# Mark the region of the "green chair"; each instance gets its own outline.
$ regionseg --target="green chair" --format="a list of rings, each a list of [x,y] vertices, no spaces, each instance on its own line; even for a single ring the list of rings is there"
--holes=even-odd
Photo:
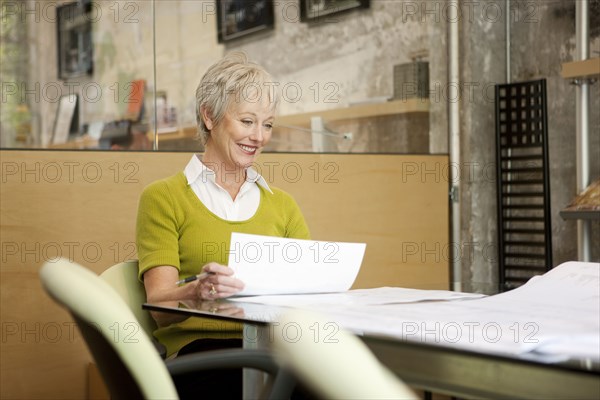
[[[148,311],[142,309],[142,305],[146,300],[145,288],[142,282],[138,278],[138,260],[129,260],[117,264],[109,268],[100,274],[100,277],[110,285],[122,298],[132,311],[144,331],[151,337],[153,331],[157,329],[157,325]]]
[[[140,324],[129,307],[112,287],[91,271],[64,258],[54,262],[46,262],[40,270],[40,278],[43,286],[50,296],[69,311],[77,324],[113,399],[177,399],[178,395],[171,376],[212,369],[233,368],[247,368],[256,369],[269,373],[270,391],[268,398],[288,398],[293,388],[293,382],[287,374],[279,369],[268,352],[257,350],[222,350],[186,355],[164,362],[155,350],[151,340],[143,330],[130,330],[131,324]]]
[[[149,337],[152,338],[154,346],[164,360],[166,357],[166,347],[153,338],[153,332],[157,329],[157,325],[150,313],[142,308],[142,304],[146,302],[146,294],[144,285],[138,278],[138,260],[127,260],[112,266],[100,274],[100,277],[112,287],[121,297],[129,307],[135,316],[140,326]]]
[[[276,326],[281,328],[283,332],[276,332],[273,336],[274,340],[272,345],[275,356],[282,368],[287,368],[303,383],[317,394],[324,398],[347,399],[418,399],[414,392],[389,370],[380,363],[364,343],[356,336],[342,329],[336,330],[336,334],[316,337],[313,333],[315,326],[325,328],[333,323],[319,315],[300,310],[291,310],[280,317]],[[296,336],[290,337],[285,329],[290,326],[295,326],[294,332],[302,332]],[[327,333],[333,333],[328,328]]]

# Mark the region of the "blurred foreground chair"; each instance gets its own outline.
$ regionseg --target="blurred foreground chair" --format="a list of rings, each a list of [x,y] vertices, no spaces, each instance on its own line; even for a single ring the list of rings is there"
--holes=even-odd
[[[138,278],[138,260],[127,260],[112,266],[100,274],[100,277],[112,287],[121,297],[135,316],[140,326],[152,341],[162,358],[166,358],[166,347],[153,338],[153,332],[158,328],[149,311],[142,309],[142,304],[146,302],[146,296],[144,284]]]
[[[153,331],[157,329],[157,325],[148,311],[142,309],[142,305],[146,300],[146,295],[143,283],[138,280],[138,260],[127,260],[112,266],[100,274],[100,277],[110,285],[121,297],[129,307],[135,316],[140,325],[150,337]]]
[[[267,352],[258,350],[221,350],[188,355],[176,358],[165,363],[160,357],[145,332],[134,327],[139,327],[139,323],[127,305],[115,290],[91,271],[71,261],[61,259],[55,262],[44,264],[39,272],[43,286],[50,296],[70,312],[78,326],[86,343],[92,354],[113,399],[177,399],[178,395],[171,376],[212,369],[237,368],[249,368],[264,371],[269,374],[269,398],[288,398],[292,390],[293,383],[287,374],[280,370]]]
[[[317,394],[328,399],[418,399],[415,393],[390,371],[381,364],[363,342],[356,336],[342,329],[338,330],[335,334],[317,338],[312,334],[316,322],[320,328],[332,323],[318,315],[298,310],[293,310],[279,318],[277,327],[294,326],[300,334],[290,339],[285,331],[274,335],[273,345],[275,356],[282,367],[288,369],[303,383]]]

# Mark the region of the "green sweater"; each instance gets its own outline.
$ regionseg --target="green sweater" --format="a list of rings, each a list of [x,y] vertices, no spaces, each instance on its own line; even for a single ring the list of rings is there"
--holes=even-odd
[[[289,194],[276,188],[271,188],[272,194],[258,184],[260,191],[260,204],[256,212],[250,219],[243,221],[227,221],[217,216],[207,209],[188,184],[184,173],[180,172],[174,176],[154,182],[145,188],[139,202],[136,230],[136,237],[139,262],[139,276],[142,280],[144,272],[156,266],[171,265],[179,270],[180,279],[199,273],[204,265],[213,261],[224,265],[228,264],[229,245],[232,232],[247,233],[290,238],[308,239],[310,235],[303,216],[297,204]],[[155,336],[166,345],[168,354],[178,351],[181,347],[197,338],[224,338],[241,337],[241,326],[237,324],[194,317],[180,323],[159,329],[155,332]]]

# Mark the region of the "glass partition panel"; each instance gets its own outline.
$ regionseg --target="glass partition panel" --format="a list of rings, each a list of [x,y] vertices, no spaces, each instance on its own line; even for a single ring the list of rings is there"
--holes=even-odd
[[[55,2],[45,1],[3,0],[1,4],[2,50],[1,62],[2,82],[1,142],[2,148],[67,148],[126,149],[149,150],[153,147],[154,66],[153,1],[97,1]]]
[[[445,35],[445,23],[433,20],[407,19],[403,2],[354,0],[317,1],[309,0],[268,1],[264,0],[228,0],[216,1],[156,0],[156,81],[158,125],[158,150],[193,151],[203,150],[197,138],[195,99],[196,88],[207,68],[228,52],[243,51],[254,61],[264,66],[274,77],[272,89],[278,91],[281,100],[271,141],[265,150],[272,152],[315,152],[430,153],[430,132],[436,132],[436,139],[446,141],[446,111],[442,101],[429,105],[429,80],[445,81],[445,44],[439,39]],[[430,111],[436,113],[437,118],[430,118]]]
[[[265,151],[311,152],[428,153],[432,148],[438,152],[447,148],[446,107],[442,94],[446,75],[446,46],[439,38],[445,36],[446,22],[408,18],[401,2],[355,0],[321,1],[214,0],[90,1],[57,2],[26,0],[1,0],[1,52],[2,94],[0,146],[4,148],[72,148],[202,151],[203,146],[197,139],[195,89],[207,68],[227,52],[240,50],[265,67],[274,77],[273,87],[281,97],[272,139]]]
[[[158,150],[202,151],[203,147],[201,141],[197,140],[195,90],[203,74],[209,66],[223,55],[225,49],[217,43],[214,12],[217,1],[186,1],[156,0],[156,51],[157,136]]]

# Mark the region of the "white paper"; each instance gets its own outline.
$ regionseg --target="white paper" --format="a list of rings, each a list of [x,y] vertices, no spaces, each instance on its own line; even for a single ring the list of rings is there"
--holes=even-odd
[[[600,361],[600,263],[569,262],[558,266],[544,275],[535,277],[521,287],[504,293],[488,296],[450,292],[395,288],[364,289],[348,291],[343,293],[283,296],[265,296],[240,298],[239,302],[253,302],[271,305],[275,308],[280,306],[305,308],[322,314],[331,322],[359,334],[382,335],[407,340],[492,354],[517,355],[524,357],[534,356],[537,361],[555,362],[572,358]]]
[[[575,358],[588,358],[600,362],[600,264],[569,262],[555,268],[544,275],[536,277],[521,287],[504,293],[466,301],[450,301],[401,303],[378,305],[307,305],[306,307],[327,315],[332,321],[355,332],[389,336],[407,340],[460,348],[488,353],[507,354],[524,354],[529,352],[551,356],[548,360],[554,360],[558,357]]]
[[[366,306],[407,303],[430,301],[444,301],[449,300],[472,299],[485,297],[485,295],[480,294],[456,292],[443,290],[424,290],[394,287],[381,287],[383,288],[363,289],[357,289],[339,293],[314,294],[276,295],[244,297],[239,297],[232,300],[236,301],[247,302],[290,307],[305,307],[314,305],[318,307],[331,306]]]
[[[348,290],[354,283],[362,262],[366,246],[364,243],[329,242],[293,239],[237,233],[232,233],[229,260],[229,266],[235,273],[235,277],[243,281],[246,287],[237,295],[259,295],[342,292]]]

